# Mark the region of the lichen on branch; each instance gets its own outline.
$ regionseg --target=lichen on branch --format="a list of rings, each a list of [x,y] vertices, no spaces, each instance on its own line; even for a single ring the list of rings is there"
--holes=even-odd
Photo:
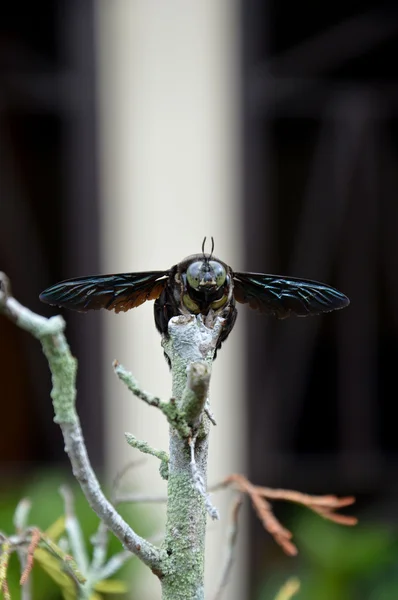
[[[63,434],[66,451],[69,457],[74,475],[93,510],[129,551],[136,555],[146,564],[158,572],[161,572],[162,551],[137,534],[123,519],[103,493],[98,480],[91,466],[75,406],[77,361],[72,355],[64,333],[65,321],[59,316],[48,319],[34,313],[19,303],[11,294],[9,281],[5,274],[0,273],[0,311],[17,325],[30,333],[41,342],[43,351],[47,359],[51,373],[53,386],[51,394],[55,416],[55,422],[59,424]]]

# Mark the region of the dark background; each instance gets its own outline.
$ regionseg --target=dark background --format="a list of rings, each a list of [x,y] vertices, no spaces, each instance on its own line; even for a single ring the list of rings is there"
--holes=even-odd
[[[398,271],[398,204],[397,137],[398,89],[397,71],[398,43],[398,15],[396,9],[368,8],[356,2],[311,4],[311,10],[304,11],[302,3],[276,2],[271,4],[253,0],[243,4],[244,59],[244,187],[247,263],[254,272],[266,263],[271,271],[327,281],[345,292],[352,299],[349,309],[312,321],[290,320],[282,323],[262,320],[250,312],[248,334],[250,458],[252,480],[274,486],[303,489],[313,493],[352,493],[358,497],[357,512],[394,528],[397,520],[395,475],[397,467],[396,391]],[[254,518],[251,530],[255,581],[263,577],[264,538]],[[357,597],[352,589],[347,598]]]
[[[44,0],[37,11],[37,5],[15,1],[0,11],[0,265],[11,279],[15,296],[33,310],[49,315],[52,311],[38,300],[38,292],[54,282],[76,272],[99,273],[96,117],[95,107],[94,20],[93,3],[85,0],[68,2]],[[37,343],[26,334],[16,330],[2,317],[0,323],[0,336],[8,341],[2,344],[0,365],[4,405],[8,396],[14,400],[7,405],[7,427],[0,439],[0,454],[5,468],[12,466],[13,474],[28,460],[29,464],[65,461],[60,433],[53,425],[47,402],[50,385],[47,366],[43,361]],[[101,434],[101,391],[95,376],[100,356],[101,333],[89,318],[77,326],[76,315],[68,315],[68,336],[73,347],[79,346],[81,354],[78,385],[82,395],[81,414],[91,455],[96,465],[102,461]],[[16,373],[20,359],[24,361],[28,379],[21,381]],[[23,429],[22,444],[14,445],[16,427]],[[91,395],[97,399],[96,410],[89,410],[88,400]],[[34,414],[28,415],[26,407],[35,406]]]
[[[244,184],[241,197],[247,270],[282,273],[329,282],[351,297],[351,307],[323,318],[279,322],[248,316],[249,475],[254,482],[318,493],[354,494],[359,498],[355,511],[366,521],[383,524],[395,531],[398,514],[396,394],[396,367],[398,356],[398,15],[396,10],[355,2],[310,4],[248,0],[241,4],[242,57],[242,147]],[[0,12],[0,268],[10,276],[16,297],[34,310],[49,314],[37,298],[39,291],[72,273],[96,273],[99,269],[97,152],[95,98],[94,14],[92,0],[63,2],[42,0],[40,7],[15,1]],[[37,343],[0,316],[0,371],[3,425],[0,440],[0,471],[3,483],[44,464],[60,465],[65,459],[59,430],[54,428],[48,406],[49,377]],[[78,329],[72,315],[68,316],[69,340],[80,356],[80,412],[93,465],[102,465],[102,397],[94,372],[100,360],[101,332],[88,318]],[[251,528],[252,592],[268,577],[264,566],[279,552],[253,519]],[[96,411],[89,410],[89,398],[96,397]]]

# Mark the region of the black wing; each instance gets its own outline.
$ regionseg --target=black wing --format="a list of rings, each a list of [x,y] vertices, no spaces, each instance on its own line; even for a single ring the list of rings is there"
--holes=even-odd
[[[264,313],[271,314],[281,319],[293,315],[302,316],[315,315],[343,308],[349,304],[349,299],[341,292],[325,284],[314,281],[257,273],[234,273],[233,277],[234,285],[234,295],[237,302],[248,303],[250,307]]]
[[[130,273],[76,278],[60,282],[48,288],[40,294],[40,299],[49,304],[64,307],[82,312],[103,308],[117,312],[125,311],[138,306],[145,302],[159,297],[167,281],[168,271],[156,271],[152,272]]]

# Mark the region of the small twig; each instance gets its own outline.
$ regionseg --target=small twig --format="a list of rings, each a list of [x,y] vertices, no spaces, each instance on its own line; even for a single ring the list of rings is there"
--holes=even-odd
[[[50,538],[45,533],[41,532],[40,537],[40,546],[44,548],[48,552],[61,561],[63,565],[65,571],[75,582],[77,584],[83,585],[87,580],[86,575],[81,572],[76,562],[73,557],[67,554]]]
[[[142,459],[131,461],[124,466],[116,475],[113,480],[111,488],[112,488],[112,493],[111,497],[114,504],[118,502],[116,500],[119,493],[119,489],[121,484],[122,479],[124,478],[129,471],[135,468],[144,464],[146,459],[142,458]]]
[[[74,509],[74,498],[71,490],[68,486],[64,485],[60,487],[59,491],[64,500],[65,514],[65,527],[68,537],[69,545],[73,556],[80,570],[84,573],[88,573],[89,559],[85,545],[81,528],[78,520],[76,517]]]
[[[164,406],[167,403],[162,400],[158,397],[151,394],[142,389],[139,385],[138,382],[131,372],[127,371],[123,365],[118,362],[118,360],[114,360],[112,364],[114,371],[119,378],[136,397],[142,400],[150,406],[158,408],[163,412]]]
[[[104,564],[100,565],[96,567],[94,562],[94,558],[91,566],[91,570],[95,572],[97,581],[101,581],[109,578],[121,568],[126,562],[132,558],[134,558],[130,552],[126,551],[122,551],[114,555]],[[155,544],[163,540],[164,536],[164,532],[159,532],[150,537],[148,540]]]
[[[29,499],[25,498],[19,502],[15,511],[13,521],[15,529],[18,534],[25,530],[27,526],[28,518],[31,507],[31,503]]]
[[[219,585],[213,600],[220,600],[229,578],[234,558],[234,554],[238,532],[238,519],[243,500],[240,494],[235,500],[232,507],[230,521],[228,529],[227,540],[226,556]]]
[[[10,600],[10,596],[7,581],[7,573],[11,552],[16,551],[20,562],[21,574],[25,571],[26,563],[27,547],[31,539],[31,531],[24,530],[14,535],[8,536],[1,532],[0,533],[0,541],[1,545],[0,558],[0,590],[3,594],[4,600]],[[30,581],[28,578],[21,590],[21,600],[31,600],[30,585]]]
[[[98,570],[105,564],[108,549],[109,539],[109,531],[107,526],[100,520],[97,531],[91,538],[91,542],[93,547],[93,554],[91,568],[94,572]],[[143,459],[136,461],[132,461],[126,464],[124,468],[117,473],[112,483],[111,501],[114,506],[118,505],[117,495],[119,492],[119,487],[122,479],[128,471],[144,462],[144,460]]]
[[[24,535],[27,527],[28,519],[31,507],[31,503],[29,499],[22,499],[18,504],[14,513],[13,523],[17,534]],[[24,573],[27,566],[27,558],[26,549],[18,546],[16,550],[20,565],[21,575]],[[22,587],[21,594],[21,600],[31,600],[31,583],[29,577]]]
[[[324,518],[339,524],[350,526],[357,524],[358,520],[356,517],[335,513],[334,511],[340,508],[352,505],[355,501],[355,497],[352,496],[340,498],[334,495],[314,496],[292,490],[278,489],[274,489],[262,486],[256,486],[257,492],[271,499],[280,500],[285,500],[306,506]]]
[[[107,562],[97,573],[97,577],[98,581],[101,581],[107,579],[116,573],[126,562],[132,558],[131,552],[127,551],[121,551],[110,558]]]
[[[154,448],[146,441],[140,440],[130,433],[126,432],[125,437],[129,445],[143,453],[151,455],[159,459],[161,462],[159,469],[160,474],[163,479],[167,480],[168,476],[168,470],[169,456],[165,451]]]
[[[95,571],[101,568],[105,564],[108,549],[109,539],[109,531],[106,525],[101,520],[100,522],[97,531],[90,539],[93,547],[93,554],[91,568]]]
[[[34,553],[39,543],[41,538],[41,534],[38,528],[33,528],[31,536],[31,541],[28,548],[26,558],[26,565],[20,579],[20,585],[23,586],[26,582],[33,567]]]
[[[296,546],[291,541],[292,533],[283,526],[272,512],[272,508],[267,499],[283,500],[300,504],[309,508],[324,518],[339,524],[351,526],[357,524],[357,519],[351,516],[343,515],[333,512],[338,509],[355,503],[355,497],[347,497],[339,498],[333,495],[313,496],[291,490],[275,489],[253,485],[247,478],[240,474],[232,474],[211,489],[213,490],[227,487],[232,485],[249,496],[256,512],[265,529],[269,532],[288,555],[296,555],[298,551]]]
[[[132,373],[126,370],[116,359],[113,363],[114,371],[119,378],[135,396],[139,398],[149,405],[158,408],[166,417],[169,423],[179,434],[183,438],[188,438],[191,434],[191,430],[184,417],[177,408],[173,398],[172,397],[168,403],[160,399],[160,398],[148,393],[141,388]]]
[[[132,433],[126,432],[125,437],[129,445],[143,453],[151,455],[159,459],[160,461],[168,463],[169,461],[169,456],[165,451],[154,448],[147,442],[143,440],[140,440],[133,435]]]

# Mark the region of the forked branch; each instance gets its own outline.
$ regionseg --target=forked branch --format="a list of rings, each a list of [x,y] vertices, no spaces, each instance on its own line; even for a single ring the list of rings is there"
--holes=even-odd
[[[76,478],[90,505],[99,517],[129,551],[136,555],[146,564],[158,572],[165,553],[137,534],[124,520],[105,496],[93,470],[88,456],[80,423],[75,406],[77,361],[72,355],[64,333],[65,321],[59,316],[48,319],[34,313],[19,303],[11,294],[9,281],[4,273],[0,273],[0,311],[18,326],[30,333],[40,341],[51,371],[53,388],[51,394],[56,421],[62,430],[66,449]]]

